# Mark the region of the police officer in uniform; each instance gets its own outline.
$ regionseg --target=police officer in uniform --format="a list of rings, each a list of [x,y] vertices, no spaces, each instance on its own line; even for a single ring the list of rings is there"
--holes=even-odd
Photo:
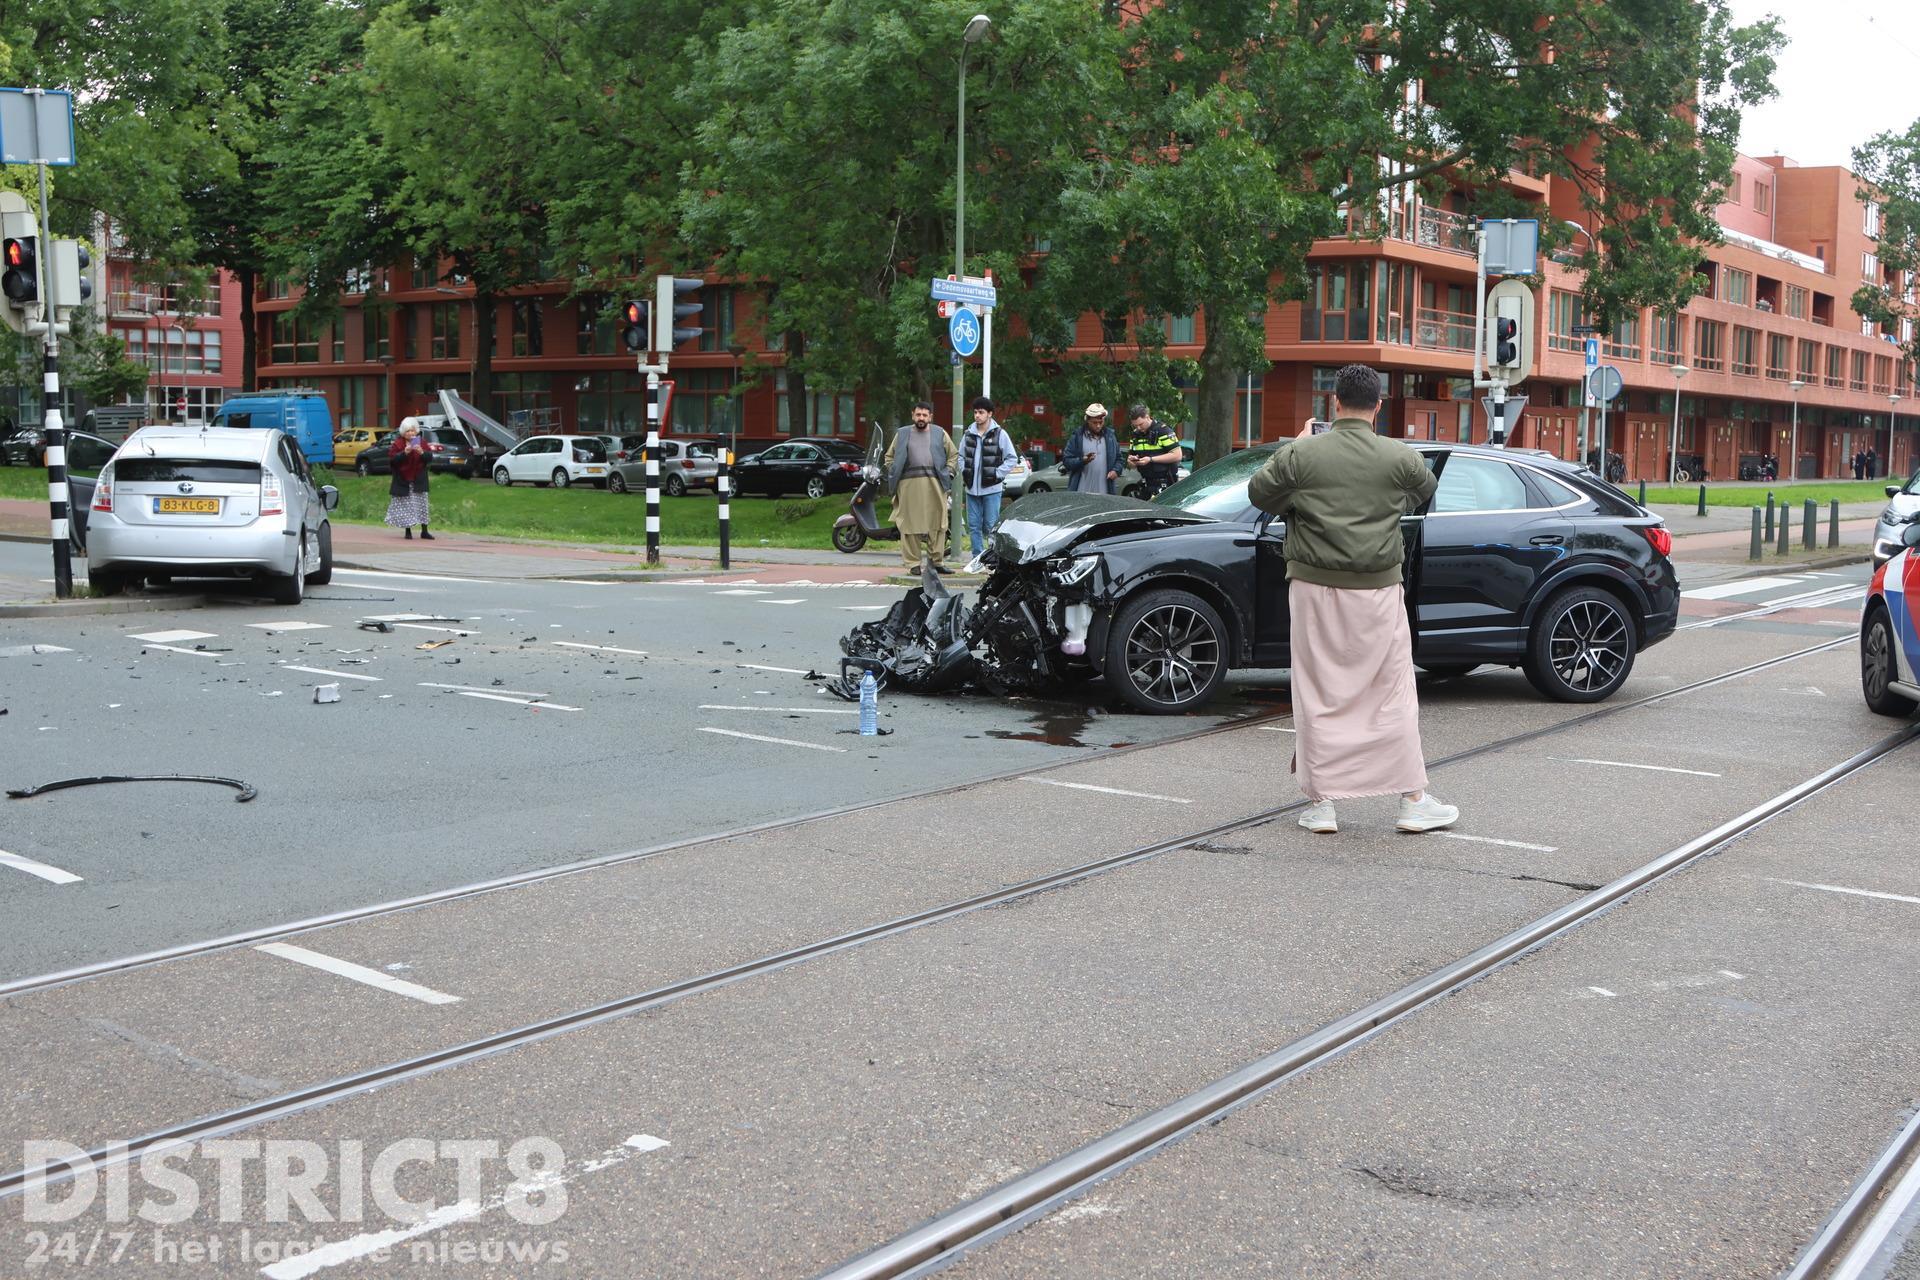
[[[1129,462],[1140,472],[1145,490],[1143,497],[1150,499],[1178,480],[1178,467],[1185,458],[1179,440],[1165,424],[1153,418],[1147,406],[1138,403],[1130,408]]]

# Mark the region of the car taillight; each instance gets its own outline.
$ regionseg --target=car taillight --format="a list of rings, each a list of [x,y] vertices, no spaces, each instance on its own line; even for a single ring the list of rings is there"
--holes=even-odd
[[[112,489],[112,480],[109,472],[102,472],[96,483],[91,510],[99,512],[113,512]]]
[[[264,472],[261,484],[261,497],[260,516],[284,514],[285,509],[283,493],[277,475],[271,472]]]
[[[855,473],[859,471],[859,465],[849,462],[844,462],[838,465],[840,470],[847,473]]]
[[[437,443],[429,443],[427,446],[428,451],[434,453],[444,452],[447,446]]]
[[[696,465],[695,461],[691,459],[683,459],[680,464],[683,469],[690,470],[695,469]]]
[[[612,455],[613,461],[625,461],[629,455],[626,450],[619,450]]]
[[[1660,525],[1640,527],[1640,531],[1657,553],[1664,557],[1670,557],[1672,548],[1672,536],[1669,530]]]

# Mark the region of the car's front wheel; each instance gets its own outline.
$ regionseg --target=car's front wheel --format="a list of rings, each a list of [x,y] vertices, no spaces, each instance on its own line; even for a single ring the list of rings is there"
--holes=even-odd
[[[1867,707],[1876,714],[1900,717],[1909,716],[1915,709],[1915,702],[1891,688],[1896,672],[1894,657],[1894,636],[1890,617],[1884,605],[1874,604],[1861,632],[1861,661],[1863,694]]]
[[[608,487],[611,492],[617,494],[625,494],[628,490],[628,484],[621,472],[615,471],[610,474],[608,481]]]
[[[1610,592],[1594,587],[1573,587],[1551,598],[1537,616],[1529,640],[1524,669],[1529,680],[1539,692],[1556,701],[1578,703],[1601,701],[1617,690],[1630,674],[1637,651],[1637,633],[1625,604]]]
[[[372,473],[370,464],[364,456],[357,460],[355,468],[359,476],[363,477],[370,477]]]
[[[1043,482],[1034,482],[1028,486],[1024,492],[1028,494],[1044,494],[1051,491],[1050,486]]]
[[[308,574],[305,580],[308,586],[324,586],[330,583],[333,571],[333,556],[330,524],[323,524],[318,531],[318,567]]]
[[[1119,697],[1141,711],[1158,714],[1178,713],[1207,702],[1218,689],[1228,669],[1228,632],[1217,611],[1206,600],[1188,592],[1170,588],[1146,591],[1124,603],[1108,632],[1105,677]]]
[[[89,567],[88,580],[91,592],[94,596],[107,597],[120,595],[133,583],[131,576],[123,573]]]

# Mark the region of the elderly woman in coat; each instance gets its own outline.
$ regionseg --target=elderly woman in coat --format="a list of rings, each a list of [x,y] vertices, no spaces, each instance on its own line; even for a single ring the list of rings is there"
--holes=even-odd
[[[428,451],[416,423],[408,422],[399,429],[389,447],[392,469],[389,504],[384,521],[387,526],[403,528],[407,540],[413,538],[412,525],[419,524],[422,539],[433,540],[428,524],[430,517]]]

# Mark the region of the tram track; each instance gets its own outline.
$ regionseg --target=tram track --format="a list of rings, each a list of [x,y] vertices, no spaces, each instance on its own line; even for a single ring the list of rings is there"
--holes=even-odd
[[[1303,807],[1297,800],[951,902],[455,1045],[253,1101],[245,1105],[93,1148],[86,1159],[94,1167],[111,1166],[209,1138],[225,1135],[396,1083],[634,1014],[852,948],[1068,885],[1270,821]],[[1446,767],[1749,676],[1851,643],[1845,637],[1735,668],[1628,702],[1605,705],[1559,722],[1490,741],[1432,760],[1429,769]],[[227,948],[424,905],[411,899],[406,905],[390,905],[270,931],[260,931],[147,958],[137,957],[96,967],[98,975]],[[60,1180],[70,1168],[62,1164],[0,1173],[0,1198],[16,1195],[35,1180]],[[429,896],[431,902],[587,869],[583,865]],[[69,972],[15,988],[38,989],[87,977]],[[621,855],[614,862],[644,855]]]
[[[1630,895],[1675,875],[1920,738],[1920,723],[1911,725],[1569,903],[1509,932],[1454,961],[1068,1153],[1016,1177],[820,1275],[819,1280],[895,1280],[932,1274],[968,1253],[1023,1228],[1195,1132],[1216,1123],[1295,1078],[1614,907]],[[1920,1117],[1881,1158],[1787,1279],[1810,1280],[1841,1255],[1839,1246],[1858,1230],[1861,1234],[1848,1258],[1871,1257],[1886,1235],[1872,1228],[1888,1224],[1920,1195],[1920,1168],[1911,1168],[1890,1192],[1901,1165],[1920,1148]],[[1860,1227],[1883,1192],[1888,1198],[1867,1229]],[[1857,1267],[1832,1273],[1850,1278],[1860,1273]]]
[[[1782,1280],[1812,1280],[1824,1276],[1834,1280],[1861,1280],[1904,1217],[1920,1200],[1920,1114],[1915,1114],[1808,1245]]]

